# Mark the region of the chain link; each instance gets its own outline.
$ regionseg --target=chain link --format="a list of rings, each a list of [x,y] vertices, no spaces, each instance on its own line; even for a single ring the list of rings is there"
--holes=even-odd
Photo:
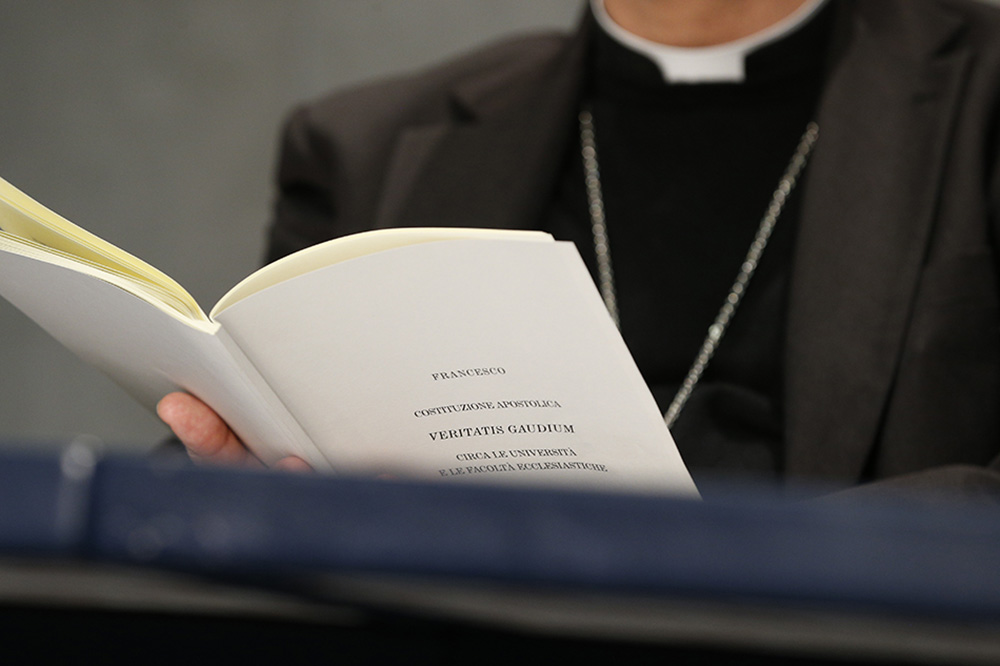
[[[673,400],[663,416],[668,428],[672,427],[713,356],[744,295],[786,202],[794,188],[818,137],[819,129],[815,122],[809,122],[761,220],[754,238],[741,265],[740,269],[689,370]],[[593,117],[589,110],[585,109],[579,113],[580,138],[593,239],[597,263],[599,288],[608,310],[617,327],[620,325],[602,192]]]

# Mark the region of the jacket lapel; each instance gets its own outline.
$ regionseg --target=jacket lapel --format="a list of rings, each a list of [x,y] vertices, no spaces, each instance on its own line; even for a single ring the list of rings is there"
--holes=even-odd
[[[929,10],[927,5],[858,2],[839,14],[828,81],[818,114],[820,138],[807,171],[790,297],[786,365],[786,471],[793,476],[860,479],[880,428],[880,421],[890,392],[933,221],[948,137],[968,58],[964,52],[943,50],[959,26],[949,13],[933,21],[918,21],[910,9]]]
[[[542,67],[514,68],[503,74],[457,87],[453,92],[453,116],[441,122],[410,128],[400,134],[387,176],[382,202],[376,216],[376,226],[477,226],[501,228],[531,228],[550,193],[549,183],[554,177],[574,123],[589,29],[585,22],[575,37],[544,58]]]

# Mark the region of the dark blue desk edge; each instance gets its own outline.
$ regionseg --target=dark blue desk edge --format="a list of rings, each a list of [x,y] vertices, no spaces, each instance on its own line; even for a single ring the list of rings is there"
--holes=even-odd
[[[909,616],[1000,622],[1000,508],[976,505],[855,502],[787,502],[747,489],[707,502],[662,497],[350,479],[211,469],[128,458],[89,459],[77,452],[77,458],[20,454],[0,456],[0,554],[136,564],[221,577],[252,577],[264,580],[345,573],[522,586],[532,589],[689,600],[789,604]]]

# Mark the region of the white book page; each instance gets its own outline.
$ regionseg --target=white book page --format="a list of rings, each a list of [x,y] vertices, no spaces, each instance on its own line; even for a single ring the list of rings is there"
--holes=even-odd
[[[0,250],[0,293],[69,349],[113,379],[149,410],[169,391],[183,389],[206,400],[268,462],[293,452],[319,468],[328,468],[328,464],[252,368],[215,323],[189,321],[164,310],[114,284],[75,269]],[[270,442],[280,442],[281,449],[269,448]]]
[[[287,280],[330,265],[394,248],[426,242],[469,238],[473,239],[514,240],[529,242],[552,242],[552,235],[537,231],[477,228],[418,228],[392,228],[371,230],[333,239],[311,246],[279,259],[259,269],[244,279],[223,296],[214,307],[211,314],[212,319],[229,306],[262,290]]]
[[[372,475],[385,474],[431,479],[697,493],[657,408],[574,247],[569,243],[458,240],[425,243],[391,250],[323,268],[266,289],[230,306],[217,316],[338,472]]]

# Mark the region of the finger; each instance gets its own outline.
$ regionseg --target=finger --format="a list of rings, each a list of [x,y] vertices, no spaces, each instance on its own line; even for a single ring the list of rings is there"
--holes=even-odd
[[[157,406],[157,413],[183,443],[192,459],[199,461],[261,466],[260,462],[250,453],[222,419],[202,401],[188,394],[177,392],[165,396]]]
[[[295,456],[290,456],[281,459],[274,463],[273,467],[280,470],[294,472],[314,472],[313,468],[304,460]]]

